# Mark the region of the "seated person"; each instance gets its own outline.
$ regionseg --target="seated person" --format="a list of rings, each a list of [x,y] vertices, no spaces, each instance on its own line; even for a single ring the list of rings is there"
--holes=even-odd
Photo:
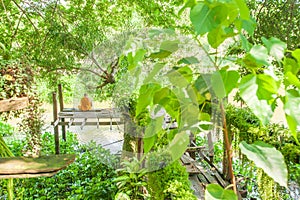
[[[83,111],[87,111],[91,109],[92,107],[92,102],[86,93],[85,93],[83,98],[81,99],[80,104],[78,107],[79,109]]]

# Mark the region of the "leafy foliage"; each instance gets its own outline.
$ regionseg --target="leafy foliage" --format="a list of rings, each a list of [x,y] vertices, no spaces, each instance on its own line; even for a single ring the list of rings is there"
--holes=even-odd
[[[79,145],[75,134],[69,133],[67,135],[67,142],[62,142],[62,153],[76,153],[77,155],[76,161],[63,170],[62,170],[52,177],[46,178],[45,177],[30,179],[19,179],[15,181],[15,199],[64,199],[113,199],[116,192],[117,188],[113,181],[113,180],[117,175],[114,169],[116,168],[117,158],[101,147],[93,143],[86,145]],[[45,133],[43,135],[42,154],[54,154],[54,141],[53,134]],[[21,141],[13,141],[11,148],[13,151],[20,150],[15,155],[19,155],[23,145]],[[5,187],[1,183],[2,188],[0,194],[0,196],[5,197],[6,193]]]
[[[299,34],[299,29],[295,28],[299,26],[300,21],[299,8],[299,3],[295,0],[291,1],[285,0],[281,1],[271,0],[266,1],[248,0],[247,3],[249,6],[251,13],[253,17],[257,23],[257,27],[254,32],[253,38],[252,38],[255,42],[259,41],[262,36],[267,38],[274,37],[278,38],[286,43],[289,49],[295,49],[299,45],[300,41],[298,36]]]
[[[185,167],[180,164],[179,161],[175,161],[175,162],[157,171],[151,172],[148,175],[148,189],[152,197],[155,199],[163,200],[164,199],[195,199],[195,196],[193,195],[189,186],[190,184],[188,180],[188,174],[186,171]]]

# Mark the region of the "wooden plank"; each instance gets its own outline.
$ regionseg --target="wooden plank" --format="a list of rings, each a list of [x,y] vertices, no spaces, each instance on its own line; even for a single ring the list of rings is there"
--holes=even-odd
[[[104,113],[88,112],[79,112],[69,113],[61,112],[57,115],[59,115],[59,118],[96,118],[94,119],[99,118],[105,118],[110,119],[121,118],[121,115],[113,115],[108,113]]]
[[[204,175],[203,177],[203,173],[202,175],[201,173],[197,175],[198,178],[201,182],[202,183],[206,185],[210,183],[208,181],[205,177]]]
[[[74,118],[71,118],[69,122],[68,123],[68,128],[71,126],[74,120]]]
[[[18,178],[31,178],[46,177],[50,177],[58,173],[59,169],[58,171],[46,173],[29,174],[13,174],[1,175],[0,173],[0,179]]]
[[[218,185],[218,182],[215,177],[214,177],[210,174],[211,172],[203,168],[201,165],[191,158],[190,159],[194,161],[192,162],[193,164],[208,181],[210,183],[217,183]]]
[[[100,125],[110,125],[110,122],[108,121],[104,122],[104,121],[95,122],[97,121],[93,122],[87,122],[86,121],[85,126],[97,126],[98,122],[99,124]],[[69,125],[74,126],[81,126],[82,124],[82,122],[73,122]],[[124,123],[121,121],[114,121],[113,120],[112,125],[119,125]],[[59,122],[58,125],[67,125],[70,123],[68,122]]]
[[[21,157],[16,157],[0,158],[0,175],[14,175],[31,174],[48,173],[55,172],[64,168],[75,160],[75,155],[73,154],[62,154],[58,155],[42,156],[37,158]]]
[[[191,162],[184,153],[181,157],[181,160],[184,165],[188,165],[192,163]]]
[[[204,175],[204,176],[208,181],[210,183],[214,183],[218,184],[218,182],[215,177],[213,177],[210,173],[210,171],[206,170],[205,171],[202,167],[202,170],[200,170],[202,175]]]
[[[59,123],[59,119],[56,120],[56,121],[52,123],[55,128]]]
[[[24,109],[25,108],[29,105],[29,101],[28,97],[22,97],[18,98],[13,98],[2,100],[0,100],[0,112],[4,112],[8,111]]]
[[[56,122],[54,121],[58,120],[58,110],[57,105],[56,92],[54,92],[52,93],[53,113],[53,121]],[[55,148],[55,153],[58,154],[60,153],[59,138],[59,131],[58,126],[54,126],[54,132]]]
[[[191,188],[194,192],[194,195],[198,198],[196,199],[203,200],[204,198],[205,193],[205,189],[203,185],[203,184],[200,183],[198,177],[197,179],[197,175],[192,175],[194,176],[189,176],[189,179],[191,184]]]
[[[190,174],[197,174],[201,173],[198,169],[193,163],[196,162],[193,159],[188,156],[184,154],[181,158],[182,162],[186,168],[187,172]]]
[[[85,118],[82,122],[81,126],[80,127],[82,130],[87,121],[87,118]]]
[[[58,88],[59,98],[60,111],[63,111],[64,106],[63,99],[62,85],[60,84],[58,84]],[[62,126],[62,137],[65,142],[66,140],[66,127],[64,126]],[[63,118],[60,120],[63,122],[66,120]]]
[[[221,176],[218,171],[214,168],[211,169],[213,173],[217,180],[223,188],[226,188],[229,184],[229,182],[225,181]]]

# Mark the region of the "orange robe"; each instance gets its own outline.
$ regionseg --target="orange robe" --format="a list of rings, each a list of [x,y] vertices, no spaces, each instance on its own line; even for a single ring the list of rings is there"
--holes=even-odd
[[[81,100],[81,105],[78,106],[80,110],[85,111],[90,110],[92,106],[91,103],[90,99],[87,97],[83,97]]]

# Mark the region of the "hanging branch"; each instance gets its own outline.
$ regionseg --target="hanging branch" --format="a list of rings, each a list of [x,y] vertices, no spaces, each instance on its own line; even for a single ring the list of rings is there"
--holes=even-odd
[[[11,38],[11,42],[13,42],[13,40],[17,34],[18,30],[22,17],[23,17],[24,13],[22,12],[20,16],[18,21],[17,26]]]
[[[16,6],[17,6],[19,10],[23,12],[28,20],[34,28],[36,32],[37,31],[38,33],[38,29],[34,24],[28,15],[26,11],[22,9],[20,5],[14,0],[12,0]]]

